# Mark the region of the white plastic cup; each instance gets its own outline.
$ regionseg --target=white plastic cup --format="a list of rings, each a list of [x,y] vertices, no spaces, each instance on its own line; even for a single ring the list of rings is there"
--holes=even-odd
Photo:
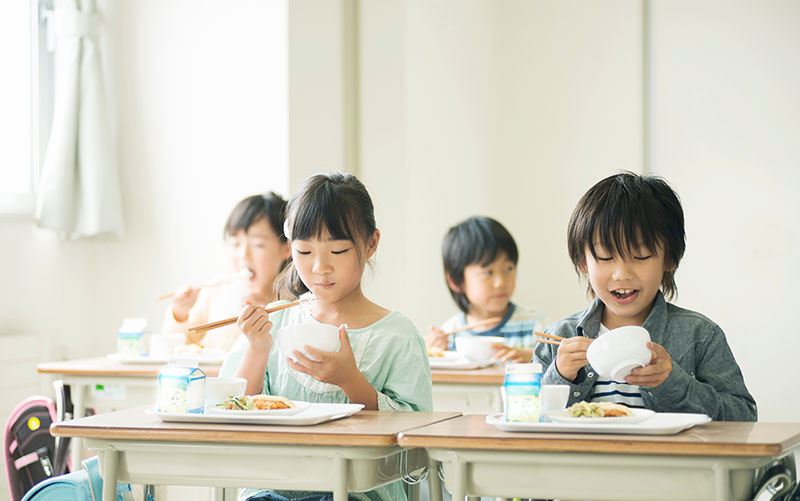
[[[540,418],[545,418],[542,420],[546,420],[546,412],[565,409],[569,398],[570,390],[570,385],[542,385],[540,392]]]

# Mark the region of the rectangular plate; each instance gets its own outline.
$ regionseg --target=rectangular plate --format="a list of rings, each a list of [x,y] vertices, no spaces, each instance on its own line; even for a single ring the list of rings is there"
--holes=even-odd
[[[488,415],[485,423],[493,425],[504,431],[515,432],[534,432],[539,433],[546,432],[569,433],[610,434],[661,435],[671,435],[694,426],[711,422],[711,418],[703,414],[675,413],[656,413],[653,417],[638,423],[624,424],[608,424],[602,423],[592,424],[587,417],[587,423],[556,423],[552,422],[534,423],[508,422],[504,420],[503,413]]]
[[[313,425],[349,416],[364,408],[362,404],[312,403],[308,408],[298,414],[269,416],[265,415],[237,415],[215,414],[173,413],[161,413],[154,409],[148,411],[158,416],[162,421],[171,422],[216,423],[235,424],[253,424],[286,425],[298,426],[303,425]]]
[[[221,352],[211,352],[188,355],[161,355],[157,356],[146,355],[140,356],[126,355],[122,355],[118,353],[107,354],[107,358],[122,364],[153,364],[166,365],[170,359],[176,359],[181,360],[185,359],[192,360],[196,360],[201,364],[221,364],[225,357],[225,353]]]

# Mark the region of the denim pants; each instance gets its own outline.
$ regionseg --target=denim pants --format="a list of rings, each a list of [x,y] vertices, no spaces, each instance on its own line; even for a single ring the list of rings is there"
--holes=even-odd
[[[267,493],[247,498],[247,501],[333,501],[333,495],[330,493],[308,496],[300,498],[287,498],[281,495],[274,493]]]

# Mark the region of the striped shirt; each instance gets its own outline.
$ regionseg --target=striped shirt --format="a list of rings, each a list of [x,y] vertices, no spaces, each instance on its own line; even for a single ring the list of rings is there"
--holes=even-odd
[[[499,336],[505,338],[504,344],[509,347],[529,349],[533,349],[535,345],[534,331],[541,332],[545,326],[545,316],[541,311],[518,306],[510,302],[508,310],[499,324],[488,330],[479,332],[468,330],[457,333],[449,339],[449,350],[455,350],[455,336]],[[442,331],[450,331],[466,325],[466,315],[462,311],[441,324]]]
[[[610,380],[599,376],[592,389],[591,402],[609,402],[623,404],[632,408],[645,408],[640,389],[638,385],[632,385],[623,381],[621,382]],[[598,333],[598,337],[610,331],[606,326],[601,324]]]

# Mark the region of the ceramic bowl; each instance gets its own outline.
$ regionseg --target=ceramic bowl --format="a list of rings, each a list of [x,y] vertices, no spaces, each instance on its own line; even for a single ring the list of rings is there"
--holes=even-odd
[[[496,336],[456,336],[455,341],[456,352],[466,357],[473,362],[484,363],[491,361],[493,357],[492,345],[504,342],[504,338]]]
[[[150,355],[156,357],[163,357],[171,355],[177,347],[185,345],[187,339],[186,334],[180,333],[164,333],[162,334],[156,334],[150,337],[149,351]]]
[[[205,406],[212,405],[223,402],[230,396],[241,396],[245,394],[247,380],[243,378],[231,377],[207,377],[205,384]]]
[[[325,324],[295,324],[281,328],[276,334],[277,341],[281,352],[285,355],[293,358],[292,354],[295,350],[308,355],[303,348],[306,345],[310,346],[324,352],[333,352],[337,350],[339,346],[339,339],[338,328],[334,326]]]
[[[610,331],[600,336],[590,344],[587,353],[587,359],[596,372],[604,378],[622,382],[633,368],[646,366],[651,361],[651,352],[646,345],[650,340],[649,332],[641,326],[624,326]]]

